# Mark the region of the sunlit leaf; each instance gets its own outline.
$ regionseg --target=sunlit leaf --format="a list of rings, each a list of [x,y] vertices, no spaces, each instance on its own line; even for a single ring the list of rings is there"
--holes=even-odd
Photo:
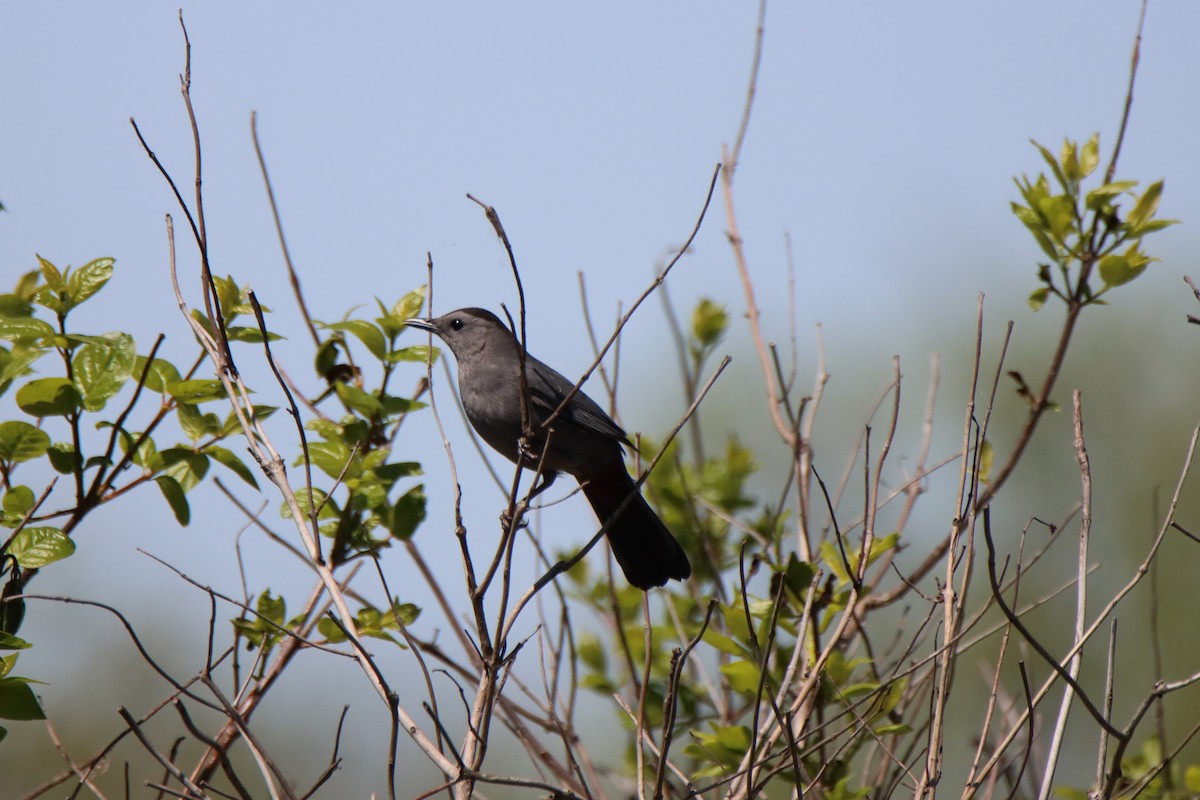
[[[82,400],[78,390],[69,379],[53,377],[33,380],[20,388],[16,394],[16,402],[21,409],[34,417],[63,416],[79,410]]]
[[[179,382],[181,377],[176,367],[169,362],[156,357],[151,364],[145,380],[144,385],[149,390],[160,393],[166,393],[168,385]],[[140,378],[146,368],[146,356],[137,356],[134,367],[131,374],[136,378]]]
[[[438,348],[427,345],[415,345],[388,352],[385,360],[390,363],[408,362],[417,363],[428,363],[431,359],[435,362],[440,352]]]
[[[360,340],[377,359],[383,360],[387,352],[386,340],[381,330],[374,324],[361,320],[348,320],[325,325],[326,328],[350,333]]]
[[[15,557],[23,570],[39,568],[71,555],[75,550],[75,543],[57,528],[45,526],[29,526],[16,533],[6,552]]]
[[[30,317],[0,317],[0,339],[14,342],[29,343],[38,342],[47,344],[53,340],[56,332],[50,324],[42,320]]]
[[[1130,227],[1136,230],[1155,215],[1158,207],[1165,183],[1161,180],[1149,185],[1146,189],[1138,198],[1133,208],[1130,212],[1126,220]]]
[[[102,409],[108,400],[117,394],[128,379],[134,366],[136,354],[133,338],[126,333],[113,333],[103,337],[104,344],[88,343],[78,349],[72,361],[72,372],[75,384],[81,394],[85,410],[94,412]]]
[[[36,499],[32,489],[23,485],[15,485],[4,493],[2,504],[3,512],[18,517],[23,517],[33,506]]]
[[[91,261],[71,273],[67,281],[67,290],[71,305],[79,305],[98,292],[106,284],[113,274],[113,267],[115,260],[111,258],[102,258]]]
[[[40,429],[23,421],[15,420],[0,423],[0,461],[12,464],[31,460],[40,457],[49,449],[51,441],[49,435]]]
[[[1099,134],[1096,133],[1086,142],[1080,152],[1079,159],[1079,171],[1082,178],[1088,177],[1095,169],[1098,165],[1099,161]]]
[[[219,380],[211,379],[191,379],[169,383],[166,387],[168,393],[182,403],[196,404],[226,398],[225,388]]]

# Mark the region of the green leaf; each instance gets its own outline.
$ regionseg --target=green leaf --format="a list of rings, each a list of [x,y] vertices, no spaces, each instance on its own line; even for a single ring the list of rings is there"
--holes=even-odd
[[[595,672],[604,673],[607,667],[607,656],[605,648],[598,637],[589,631],[581,631],[578,636],[576,650],[581,662]]]
[[[706,773],[710,776],[723,774],[724,768],[733,767],[739,763],[744,753],[749,749],[751,738],[749,729],[744,726],[719,726],[710,722],[712,733],[693,731],[694,744],[688,746],[687,752],[700,760],[716,764],[694,774]]]
[[[242,432],[241,424],[237,414],[231,411],[223,423],[220,424],[216,432],[222,437],[227,437]],[[265,421],[278,410],[278,407],[266,405],[252,405],[253,417],[260,421]]]
[[[308,457],[311,463],[332,478],[337,479],[347,467],[351,454],[350,448],[339,442],[331,442],[327,441],[311,443],[308,449]],[[352,467],[346,471],[346,477],[356,477],[359,471]],[[302,456],[298,463],[303,463]]]
[[[74,381],[82,396],[85,410],[94,412],[102,409],[108,400],[118,393],[131,374],[136,358],[136,352],[133,338],[126,333],[112,333],[105,336],[106,345],[88,343],[79,348],[72,360]]]
[[[239,314],[253,314],[253,309],[248,299],[248,291],[239,287],[231,276],[224,277],[212,276],[216,287],[221,312],[228,321]],[[263,313],[269,313],[269,308],[263,307]]]
[[[261,330],[257,327],[241,326],[230,326],[226,328],[227,337],[231,341],[236,341],[252,343],[261,343],[263,339]],[[268,330],[267,341],[275,341],[282,340],[284,337]]]
[[[847,571],[846,564],[842,556],[842,552],[834,542],[825,539],[819,546],[819,550],[822,560],[828,569],[843,584],[850,582],[850,575]],[[846,557],[850,562],[851,569],[855,560],[853,552],[847,552]]]
[[[322,617],[317,624],[317,630],[320,635],[324,637],[326,641],[332,644],[338,644],[346,641],[346,636],[334,621],[328,617]]]
[[[1080,152],[1079,161],[1079,170],[1081,178],[1086,178],[1095,170],[1099,163],[1099,134],[1095,133],[1084,145]]]
[[[152,437],[148,436],[137,444],[137,448],[132,457],[133,463],[151,472],[160,472],[165,466],[162,456],[158,452],[157,446]],[[127,452],[137,441],[140,435],[136,432],[122,432],[121,444],[122,450]]]
[[[390,414],[401,414],[421,409],[426,407],[425,403],[407,398],[400,397],[389,395],[385,395],[382,399],[382,406],[385,411]]]
[[[989,440],[985,440],[981,445],[978,460],[978,477],[980,482],[985,483],[990,482],[990,475],[994,460],[994,451],[993,446]]]
[[[329,338],[322,342],[318,348],[314,360],[314,365],[317,375],[323,378],[327,378],[331,370],[337,365],[340,343],[336,338]]]
[[[424,305],[427,293],[427,287],[422,285],[407,294],[396,303],[391,312],[393,317],[403,320],[415,317],[419,314]]]
[[[73,474],[82,467],[82,462],[73,445],[66,442],[59,442],[52,445],[46,453],[53,469],[60,474]]]
[[[1059,185],[1065,189],[1068,187],[1068,182],[1064,174],[1057,158],[1047,148],[1035,141],[1031,140],[1034,145],[1040,152],[1044,160],[1051,169]]]
[[[226,398],[226,393],[223,385],[219,380],[211,379],[193,379],[173,382],[166,385],[167,392],[181,403],[196,404]]]
[[[1110,254],[1101,258],[1098,267],[1100,276],[1107,288],[1123,285],[1137,278],[1152,260],[1140,252],[1136,244],[1121,254]]]
[[[697,305],[693,311],[692,318],[692,336],[702,348],[710,348],[718,343],[725,333],[728,326],[728,316],[725,307],[708,298],[703,298]]]
[[[21,596],[25,584],[28,579],[27,575],[19,574],[20,570],[10,570],[8,579],[0,593],[0,633],[15,637],[21,626],[25,612],[25,601]],[[0,659],[0,677],[4,676],[15,662],[17,657],[13,656]]]
[[[1043,252],[1053,260],[1057,262],[1060,258],[1058,250],[1047,234],[1044,223],[1040,217],[1032,210],[1016,203],[1011,203],[1012,211],[1027,228]]]
[[[1151,219],[1140,226],[1137,231],[1138,235],[1143,236],[1159,231],[1173,225],[1179,224],[1179,220],[1169,219]]]
[[[1194,795],[1200,794],[1200,765],[1192,764],[1187,767],[1185,771],[1184,780],[1186,788],[1189,794]]]
[[[385,338],[381,330],[372,323],[360,320],[347,320],[341,322],[324,325],[326,329],[348,332],[360,340],[377,359],[383,360],[387,352],[387,346]]]
[[[21,377],[32,372],[30,366],[49,351],[39,346],[32,346],[17,344],[9,351],[0,346],[0,393],[6,390],[12,380]]]
[[[369,418],[381,414],[383,410],[383,405],[377,397],[349,384],[338,382],[335,386],[336,393],[349,409]]]
[[[1110,205],[1113,199],[1138,185],[1138,181],[1115,181],[1110,183],[1104,184],[1089,191],[1085,197],[1086,207],[1091,210],[1098,210]]]
[[[0,718],[12,720],[24,721],[46,719],[35,695],[28,684],[28,679],[13,677],[0,678]]]
[[[816,574],[816,568],[812,564],[800,560],[795,553],[790,553],[788,559],[787,565],[784,572],[784,577],[788,589],[793,592],[796,597],[802,599],[812,582]]]
[[[875,692],[879,687],[879,683],[867,681],[848,684],[838,690],[840,697],[845,700],[849,700]]]
[[[0,631],[0,650],[16,650],[27,649],[32,646],[24,640],[12,634]]]
[[[177,405],[176,412],[181,429],[194,442],[206,436],[216,435],[220,431],[221,425],[219,418],[215,413],[203,413],[195,404],[181,402]]]
[[[17,343],[31,343],[50,344],[54,339],[56,332],[50,324],[42,320],[30,317],[0,317],[0,339]]]
[[[419,462],[393,462],[372,467],[380,479],[391,483],[401,478],[424,474]],[[378,453],[383,451],[374,451]]]
[[[1051,291],[1049,287],[1042,287],[1033,292],[1029,297],[1028,302],[1033,311],[1039,311],[1044,305],[1049,296]]]
[[[1077,182],[1080,177],[1080,166],[1078,156],[1078,148],[1076,143],[1064,138],[1064,140],[1059,159],[1063,174],[1070,182]]]
[[[272,596],[269,590],[265,590],[258,598],[256,604],[256,612],[263,618],[276,626],[283,627],[286,620],[286,600],[281,596]]]
[[[30,317],[33,312],[33,307],[26,299],[14,294],[0,294],[0,318],[23,318]]]
[[[1042,199],[1037,204],[1035,209],[1041,216],[1045,223],[1051,241],[1065,246],[1067,238],[1073,231],[1075,224],[1075,207],[1070,197],[1066,195],[1056,195]]]
[[[316,433],[322,438],[326,440],[337,441],[344,441],[343,432],[343,427],[337,423],[331,420],[318,418],[309,419],[305,424],[305,428]]]
[[[45,526],[30,526],[17,532],[9,546],[7,553],[15,557],[22,569],[36,569],[71,555],[75,549],[74,542],[57,528]]]
[[[312,487],[313,504],[319,509],[318,514],[319,518],[327,519],[336,516],[338,512],[335,503],[331,501],[327,502],[328,495],[317,487]],[[309,504],[309,493],[305,485],[293,488],[294,495],[302,514],[307,518],[311,512]],[[280,506],[280,517],[287,519],[291,519],[291,508],[285,500]]]
[[[160,452],[165,466],[164,474],[174,478],[185,493],[191,491],[203,478],[207,472],[209,464],[207,456],[184,447],[172,447]]]
[[[258,485],[253,474],[248,465],[236,456],[232,451],[217,445],[210,445],[201,450],[205,454],[232,471],[245,482],[257,489]]]
[[[438,348],[427,345],[415,345],[388,352],[385,360],[389,363],[409,362],[425,364],[431,360],[436,361],[439,352]]]
[[[727,679],[731,688],[737,692],[753,695],[758,695],[761,673],[756,664],[747,659],[743,659],[720,666],[720,671]]]
[[[15,285],[13,293],[17,296],[29,301],[36,290],[40,280],[40,274],[38,270],[29,270],[20,277]]]
[[[18,485],[12,487],[9,491],[5,492],[2,503],[2,508],[5,513],[19,520],[25,516],[37,501],[33,492],[28,486]]]
[[[35,254],[40,266],[42,276],[45,281],[47,286],[54,292],[62,292],[65,288],[65,284],[63,280],[61,271],[53,264],[39,255]]]
[[[49,449],[51,441],[49,436],[43,431],[28,423],[19,420],[0,423],[0,461],[12,464],[28,461],[40,457]]]
[[[71,306],[77,306],[98,292],[106,284],[113,274],[113,265],[116,261],[111,258],[102,258],[91,261],[69,275],[67,282],[67,291],[69,295]]]
[[[702,637],[703,641],[720,651],[734,656],[743,657],[749,653],[748,649],[724,634],[717,632],[712,628],[708,628]]]
[[[155,478],[161,492],[172,510],[177,521],[184,526],[188,525],[190,518],[190,511],[184,491],[173,477],[166,475],[161,475]]]
[[[42,378],[30,382],[21,387],[16,394],[17,405],[25,412],[36,417],[65,416],[78,410],[82,401],[79,392],[69,379],[63,378]]]
[[[409,540],[418,526],[425,518],[427,501],[423,485],[417,485],[409,490],[398,499],[389,512],[387,526],[392,536],[400,540]]]
[[[169,362],[155,357],[145,378],[144,386],[149,390],[160,393],[166,393],[168,385],[179,382],[182,378],[175,366]],[[139,379],[146,369],[146,357],[138,355],[131,374]]]
[[[1136,230],[1154,216],[1158,207],[1164,186],[1164,182],[1160,180],[1150,185],[1138,198],[1126,221],[1132,229]]]

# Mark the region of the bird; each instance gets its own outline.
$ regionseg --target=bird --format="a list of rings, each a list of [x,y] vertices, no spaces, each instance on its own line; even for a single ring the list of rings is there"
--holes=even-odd
[[[544,491],[561,471],[574,477],[603,526],[615,558],[629,583],[643,591],[691,576],[689,558],[664,523],[647,503],[625,466],[623,447],[634,448],[624,430],[591,398],[574,388],[576,384],[530,354],[525,356],[530,421],[533,435],[521,453],[522,413],[519,343],[512,331],[494,314],[482,308],[463,308],[435,318],[407,318],[406,325],[437,335],[456,357],[460,399],[468,420],[480,437],[501,455],[527,469],[541,468],[542,481],[530,497]],[[569,401],[547,427],[543,425],[569,395]]]

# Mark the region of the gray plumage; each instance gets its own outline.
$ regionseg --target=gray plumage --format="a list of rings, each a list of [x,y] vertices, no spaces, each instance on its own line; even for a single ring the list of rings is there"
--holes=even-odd
[[[531,422],[536,436],[521,465],[534,470],[545,449],[542,491],[560,471],[575,476],[600,520],[609,524],[607,535],[617,561],[631,584],[643,589],[665,584],[668,579],[686,579],[692,571],[682,548],[639,493],[624,464],[622,447],[631,445],[625,432],[589,397],[579,390],[551,424],[548,441],[542,424],[571,392],[575,383],[527,353],[526,366]],[[521,404],[519,343],[508,328],[490,311],[467,307],[433,319],[409,319],[407,324],[437,334],[456,356],[459,390],[465,412],[476,432],[494,449],[516,464],[521,431]]]

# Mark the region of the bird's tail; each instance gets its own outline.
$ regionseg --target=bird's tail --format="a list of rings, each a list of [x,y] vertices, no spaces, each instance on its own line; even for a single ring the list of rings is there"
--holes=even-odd
[[[608,524],[607,536],[616,559],[630,584],[644,590],[665,584],[668,579],[684,580],[691,575],[691,568],[687,556],[665,525],[640,494],[621,461],[617,461],[604,474],[581,482],[583,491],[601,522]]]

